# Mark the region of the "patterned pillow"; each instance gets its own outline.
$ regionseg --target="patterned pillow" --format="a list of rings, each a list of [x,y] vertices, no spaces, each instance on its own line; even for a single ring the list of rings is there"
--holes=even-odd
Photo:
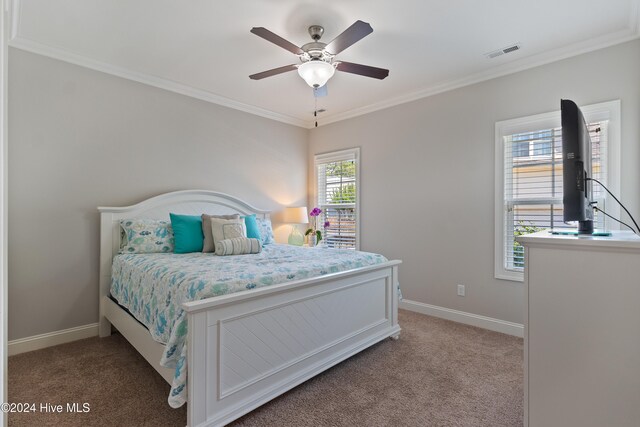
[[[170,221],[147,219],[128,219],[119,221],[124,234],[123,243],[119,252],[122,253],[169,253],[174,251],[174,236]]]
[[[222,240],[237,238],[239,237],[246,238],[246,226],[243,218],[237,217],[239,218],[233,219],[210,218],[212,235],[215,249],[217,247],[217,243]]]
[[[263,245],[268,244],[274,243],[274,238],[271,220],[268,218],[264,219],[256,218],[257,224],[260,231],[261,239]]]

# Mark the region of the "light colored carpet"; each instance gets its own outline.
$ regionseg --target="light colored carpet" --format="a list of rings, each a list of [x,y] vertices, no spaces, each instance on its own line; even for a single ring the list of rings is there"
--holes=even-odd
[[[385,340],[294,389],[236,421],[233,426],[475,426],[521,426],[523,422],[523,341],[517,338],[402,310],[399,319],[403,331],[399,341]],[[71,414],[9,414],[9,426],[185,426],[186,408],[173,410],[166,404],[169,386],[119,334],[107,338],[94,338],[15,356],[9,358],[9,401],[14,402],[52,403],[64,405],[68,402],[91,403],[91,412]]]

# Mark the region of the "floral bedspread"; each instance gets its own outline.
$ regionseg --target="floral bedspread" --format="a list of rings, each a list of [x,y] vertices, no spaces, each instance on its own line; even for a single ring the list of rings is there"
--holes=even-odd
[[[186,355],[187,317],[181,307],[181,303],[292,281],[313,277],[385,262],[386,258],[381,255],[358,251],[322,248],[304,248],[287,245],[273,244],[264,246],[262,252],[257,254],[218,257],[209,253],[172,254],[162,253],[140,254],[123,254],[113,257],[111,295],[149,329],[154,340],[167,345],[161,361],[162,366],[176,369],[168,401],[173,408],[181,407],[186,401]]]

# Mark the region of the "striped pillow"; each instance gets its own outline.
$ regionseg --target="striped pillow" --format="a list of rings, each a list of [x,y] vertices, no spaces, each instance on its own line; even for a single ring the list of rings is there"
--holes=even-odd
[[[262,245],[259,239],[252,238],[238,237],[237,238],[218,240],[215,244],[215,254],[221,256],[230,255],[253,254],[261,252]]]

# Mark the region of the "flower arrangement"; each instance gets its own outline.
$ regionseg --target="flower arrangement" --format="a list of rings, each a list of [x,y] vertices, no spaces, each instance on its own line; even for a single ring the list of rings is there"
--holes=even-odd
[[[318,228],[317,223],[318,217],[322,212],[321,208],[315,207],[310,213],[311,221],[312,227],[306,230],[305,236],[309,236],[309,242],[310,246],[316,246],[322,239],[322,232]],[[325,221],[323,225],[324,230],[330,226],[330,221]]]

